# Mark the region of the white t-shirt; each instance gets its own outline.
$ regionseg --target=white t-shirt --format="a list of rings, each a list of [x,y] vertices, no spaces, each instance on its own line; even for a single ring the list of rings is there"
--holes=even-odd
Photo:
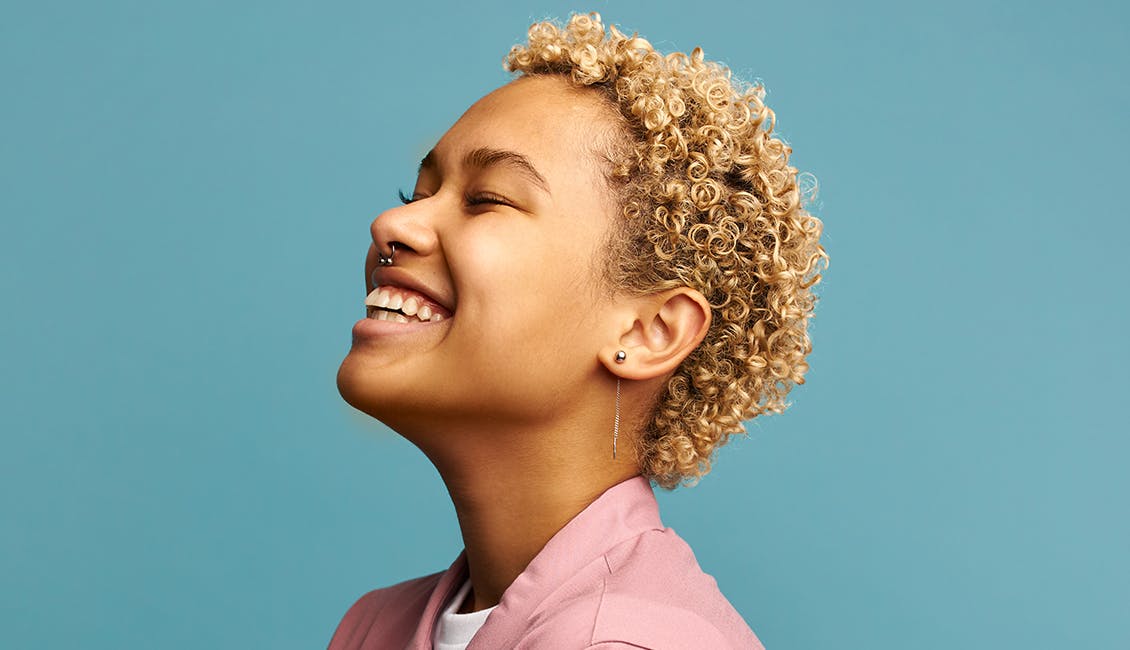
[[[433,650],[464,650],[473,637],[483,624],[494,607],[466,614],[456,613],[470,590],[471,584],[468,579],[453,597],[440,615],[434,630],[433,641]]]

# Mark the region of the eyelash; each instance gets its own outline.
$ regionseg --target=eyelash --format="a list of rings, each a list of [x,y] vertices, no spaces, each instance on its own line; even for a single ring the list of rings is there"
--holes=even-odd
[[[499,196],[487,193],[473,196],[467,196],[465,199],[466,203],[471,206],[486,205],[498,205],[512,207],[512,204],[508,201]]]
[[[514,207],[509,201],[493,194],[486,193],[472,196],[466,196],[465,201],[469,206],[488,205],[498,205]],[[398,197],[402,204],[408,205],[420,199],[418,197],[406,195],[403,190],[397,189]]]

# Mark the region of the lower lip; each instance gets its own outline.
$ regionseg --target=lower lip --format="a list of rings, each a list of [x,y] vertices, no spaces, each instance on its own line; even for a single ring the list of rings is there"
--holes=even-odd
[[[365,340],[399,334],[409,334],[438,327],[447,322],[450,318],[439,321],[420,322],[422,321],[403,323],[392,321],[386,321],[369,318],[364,318],[355,323],[352,329],[352,334],[354,341]]]

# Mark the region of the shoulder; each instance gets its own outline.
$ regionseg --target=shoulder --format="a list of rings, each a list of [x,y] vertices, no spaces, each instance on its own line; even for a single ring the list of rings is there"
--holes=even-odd
[[[693,603],[673,604],[658,602],[654,599],[621,593],[605,593],[594,624],[590,647],[600,648],[633,647],[661,650],[699,647],[703,648],[743,650],[751,649],[762,650],[761,644],[737,614],[732,620],[722,621],[704,614]]]
[[[431,593],[444,573],[439,572],[368,592],[359,598],[348,610],[337,627],[329,646],[329,650],[335,650],[360,647],[371,631],[379,628],[381,636],[405,635],[405,642],[414,631]]]
[[[553,613],[542,619],[526,640],[532,642],[528,647],[550,645],[584,630],[586,648],[643,648],[657,650],[689,648],[746,649],[763,650],[763,646],[739,614],[720,591],[714,578],[702,571],[690,547],[671,529],[649,531],[609,549],[586,574],[585,586],[573,584],[557,592],[570,594],[547,608]]]
[[[690,546],[670,528],[650,531],[612,549],[605,556],[609,571],[594,627],[593,643],[624,642],[646,648],[675,648],[692,647],[761,649],[762,645],[741,616],[719,589],[716,580],[701,569]]]

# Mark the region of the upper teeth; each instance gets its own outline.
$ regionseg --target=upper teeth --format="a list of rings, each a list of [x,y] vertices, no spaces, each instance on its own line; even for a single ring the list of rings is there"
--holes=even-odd
[[[371,311],[370,317],[377,317],[382,320],[397,320],[407,323],[409,319],[403,317],[391,319],[381,315],[398,316],[386,310],[399,310],[408,316],[415,316],[413,320],[437,322],[443,320],[444,316],[433,309],[419,298],[413,295],[405,297],[401,291],[393,287],[377,287],[365,298],[365,306],[379,309]]]

